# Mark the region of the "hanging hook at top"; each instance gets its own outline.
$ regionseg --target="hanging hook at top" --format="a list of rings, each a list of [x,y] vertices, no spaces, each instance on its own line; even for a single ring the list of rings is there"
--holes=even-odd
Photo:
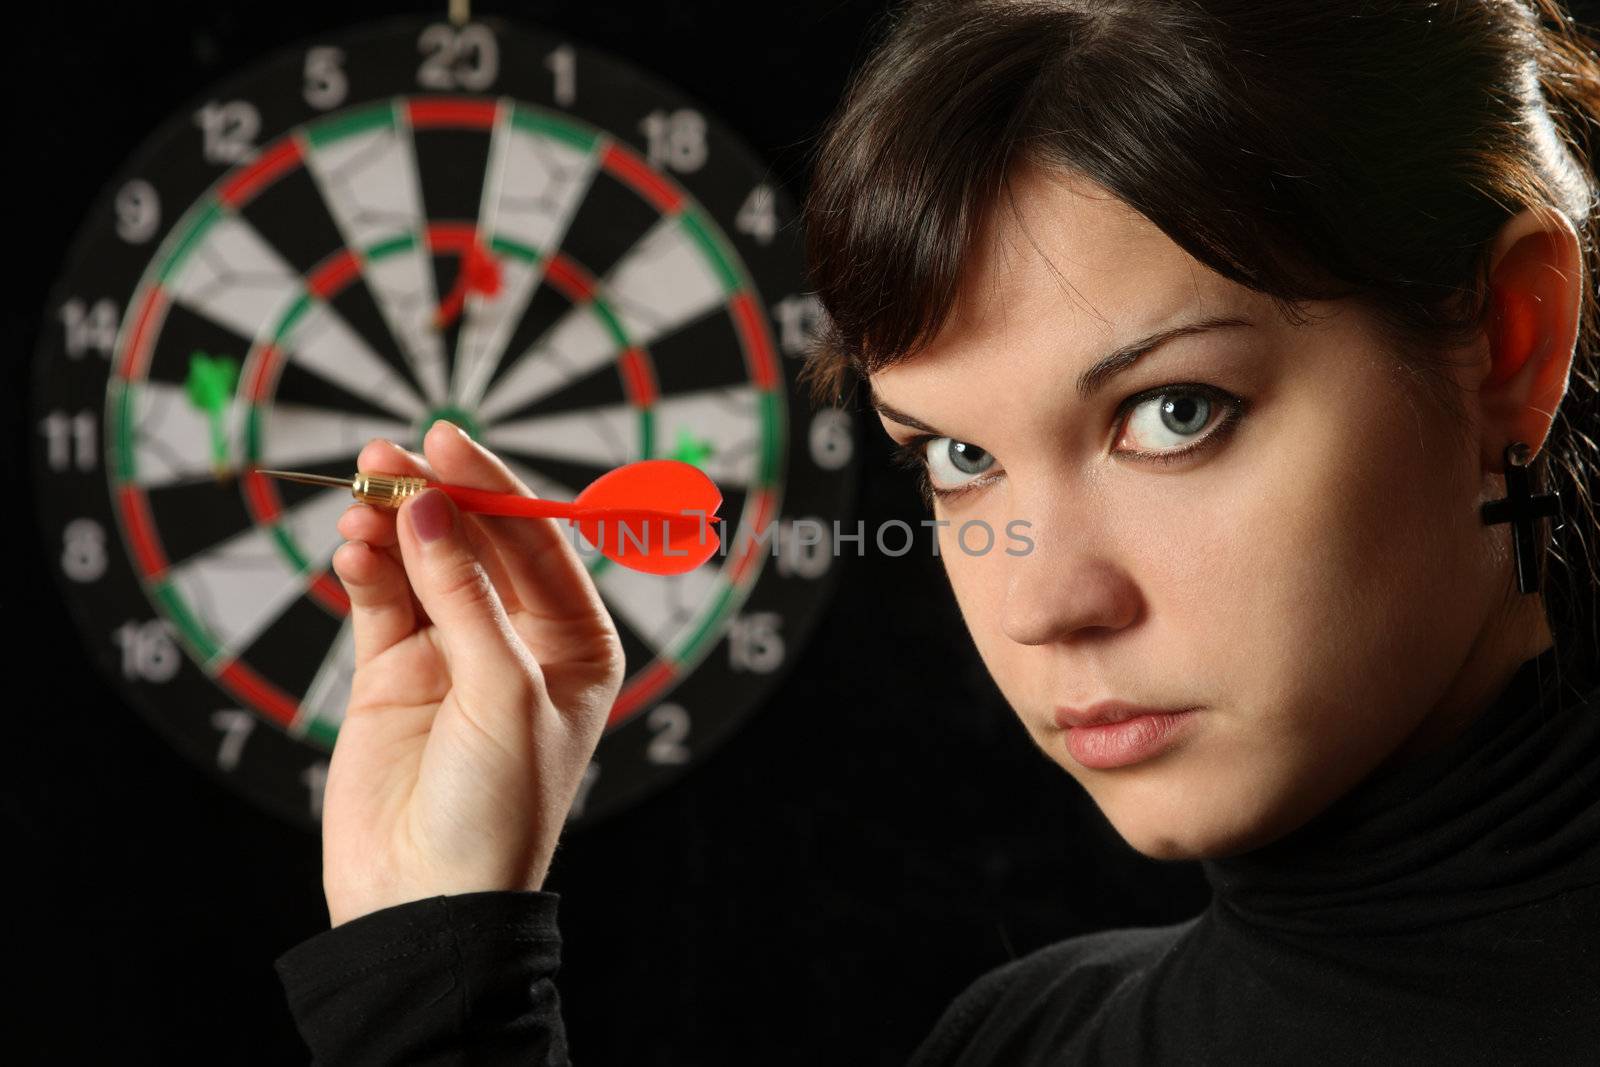
[[[470,6],[470,0],[449,0],[448,9],[448,16],[452,24],[459,28],[469,22],[471,17]]]

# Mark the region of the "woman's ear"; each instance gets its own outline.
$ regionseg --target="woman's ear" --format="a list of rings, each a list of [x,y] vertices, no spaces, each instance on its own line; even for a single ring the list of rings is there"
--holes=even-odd
[[[1482,417],[1482,458],[1486,472],[1503,473],[1504,448],[1514,440],[1528,443],[1531,459],[1543,445],[1566,389],[1580,327],[1583,286],[1594,282],[1584,277],[1579,237],[1567,215],[1555,209],[1525,209],[1507,221],[1496,238],[1490,264],[1491,310],[1489,368],[1477,391]]]

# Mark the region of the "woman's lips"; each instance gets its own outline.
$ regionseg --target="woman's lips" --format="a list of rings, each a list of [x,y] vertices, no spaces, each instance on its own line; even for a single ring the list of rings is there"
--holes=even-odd
[[[1066,746],[1078,762],[1091,769],[1109,769],[1136,763],[1156,755],[1174,741],[1196,715],[1199,708],[1171,710],[1151,709],[1116,701],[1105,701],[1085,709],[1056,708],[1055,723],[1066,731]]]

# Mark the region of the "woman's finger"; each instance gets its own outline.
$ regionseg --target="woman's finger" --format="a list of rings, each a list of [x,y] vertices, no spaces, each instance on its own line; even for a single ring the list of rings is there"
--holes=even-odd
[[[378,472],[401,475],[409,475],[433,478],[434,474],[423,456],[386,439],[373,438],[363,447],[357,457],[357,470],[365,472]]]
[[[336,523],[336,531],[347,540],[360,540],[375,548],[392,548],[398,545],[394,512],[357,502],[350,505]]]
[[[604,606],[574,546],[564,536],[556,520],[482,515],[474,517],[499,547],[510,581],[523,608],[551,621],[587,623],[606,617]],[[534,495],[495,455],[472,439],[452,423],[435,423],[423,440],[428,461],[446,482],[494,491]]]
[[[519,702],[507,699],[507,687],[517,681],[541,677],[540,667],[512,630],[508,615],[486,570],[473,549],[457,506],[438,489],[429,489],[403,503],[399,513],[401,549],[412,588],[435,625],[454,688],[488,698],[480,703],[486,708],[517,707]]]
[[[354,665],[358,669],[375,657],[413,633],[417,625],[411,586],[403,569],[387,554],[359,540],[347,542],[333,553],[332,564],[350,599],[354,650]]]
[[[404,564],[399,547],[396,525],[397,512],[356,502],[341,517],[336,527],[347,540],[362,540],[385,551],[404,569]],[[362,449],[357,462],[360,470],[422,477],[434,481],[449,481],[436,473],[424,458],[384,439],[373,439]],[[510,612],[519,609],[514,582],[492,537],[473,516],[466,519],[463,524],[473,547]]]

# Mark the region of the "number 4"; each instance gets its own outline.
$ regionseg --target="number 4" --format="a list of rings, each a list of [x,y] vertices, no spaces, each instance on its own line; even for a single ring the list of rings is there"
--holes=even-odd
[[[770,244],[777,231],[777,220],[773,187],[763,183],[752,189],[736,215],[735,224],[738,230],[751,236],[762,245]]]

